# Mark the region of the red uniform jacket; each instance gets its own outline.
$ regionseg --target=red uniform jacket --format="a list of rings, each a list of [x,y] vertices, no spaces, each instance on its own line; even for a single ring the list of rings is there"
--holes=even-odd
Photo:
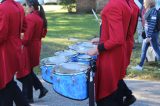
[[[125,41],[127,34],[129,23],[131,16],[131,9],[127,3],[126,0],[110,0],[107,5],[106,5],[102,11],[101,15],[102,21],[102,27],[100,40],[100,44],[104,44],[105,51],[99,53],[99,55],[97,61],[97,69],[95,77],[95,86],[96,96],[96,100],[99,100],[111,94],[115,91],[117,90],[118,82],[120,78],[121,73],[125,66],[125,52]]]
[[[132,14],[129,27],[128,30],[127,37],[126,41],[127,39],[126,44],[126,54],[127,52],[126,57],[126,69],[125,69],[123,74],[122,72],[122,78],[124,78],[126,74],[126,70],[129,64],[130,64],[130,60],[133,47],[134,43],[134,35],[136,31],[137,22],[138,22],[139,9],[137,5],[135,4],[134,0],[130,0],[130,4],[132,8],[133,12],[132,10]]]
[[[30,66],[33,67],[39,65],[40,59],[41,44],[41,40],[44,36],[45,38],[46,32],[47,31],[43,28],[43,24],[44,24],[42,19],[39,15],[39,12],[37,11],[36,11],[32,12],[33,13],[27,15],[26,17],[27,23],[27,28],[24,34],[24,38],[23,43],[28,49],[29,58],[30,62]]]
[[[22,66],[21,71],[18,71],[16,74],[17,79],[18,78],[22,78],[30,74],[31,70],[30,62],[29,57],[28,48],[23,42],[22,40],[23,45],[22,50],[22,55],[21,60],[22,64],[21,62]]]
[[[20,32],[22,31],[22,27],[24,15],[24,11],[22,6],[21,5],[17,3],[12,0],[5,0],[0,6],[0,89],[5,88],[6,84],[10,82],[13,78],[16,71],[20,71],[21,69],[20,70],[21,47]]]

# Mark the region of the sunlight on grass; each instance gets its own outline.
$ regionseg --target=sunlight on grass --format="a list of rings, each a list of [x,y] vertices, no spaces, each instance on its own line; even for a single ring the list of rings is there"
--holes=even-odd
[[[54,52],[61,50],[68,49],[68,46],[72,44],[74,43],[68,40],[70,38],[86,39],[90,39],[96,36],[99,36],[99,26],[97,22],[95,20],[93,15],[91,14],[67,14],[69,13],[58,11],[60,12],[54,12],[56,11],[56,7],[54,11],[47,11],[46,14],[48,22],[48,32],[46,38],[43,39],[42,51],[41,54],[41,59],[46,57],[53,56],[54,54]]]
[[[134,49],[132,54],[131,61],[131,62],[128,69],[127,76],[129,78],[136,79],[155,80],[160,80],[160,68],[159,68],[160,66],[155,62],[145,62],[144,66],[143,71],[137,71],[132,69],[131,67],[138,65],[140,61],[141,49],[141,44],[137,44],[136,42],[135,47],[136,45],[136,49]]]

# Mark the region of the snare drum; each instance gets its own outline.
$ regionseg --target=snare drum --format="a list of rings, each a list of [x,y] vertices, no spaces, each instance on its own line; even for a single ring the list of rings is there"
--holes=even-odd
[[[72,62],[68,63],[64,63],[60,65],[56,68],[55,73],[53,75],[53,89],[58,93],[66,97],[77,100],[83,100],[87,98],[88,98],[88,91],[87,76],[86,74],[89,69],[89,66],[85,64],[76,62]]]
[[[87,52],[89,50],[95,47],[97,45],[94,45],[90,42],[77,42],[79,43],[69,46],[70,49],[74,50],[78,53],[83,54]]]
[[[70,49],[68,50],[60,51],[55,53],[55,55],[59,56],[63,56],[67,57],[70,62],[75,62],[76,60],[76,58],[78,54],[76,51]]]
[[[56,56],[52,57],[46,58],[41,61],[41,66],[40,67],[42,75],[43,80],[49,83],[52,83],[52,74],[54,71],[57,65],[62,64],[60,63],[64,63],[68,61],[68,59],[62,56]]]
[[[42,65],[44,66],[40,66],[40,67],[42,74],[42,79],[46,81],[47,82],[52,84],[52,73],[53,73],[56,66],[57,65]]]
[[[88,55],[84,54],[79,54],[81,55],[77,56],[77,62],[80,62],[85,64],[90,65],[90,61],[92,60],[92,57]]]

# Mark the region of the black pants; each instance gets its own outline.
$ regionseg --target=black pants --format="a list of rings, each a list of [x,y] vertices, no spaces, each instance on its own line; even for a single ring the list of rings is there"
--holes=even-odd
[[[42,84],[36,75],[32,70],[31,73],[25,77],[23,78],[18,79],[22,84],[22,92],[25,97],[25,98],[30,100],[33,99],[33,87],[36,89],[34,90],[43,89],[43,85]]]
[[[35,89],[35,90],[42,89],[43,89],[43,86],[41,82],[33,71],[32,69],[32,73],[31,71],[30,75],[32,78],[32,84]]]
[[[111,95],[104,98],[98,101],[97,102],[97,106],[120,106],[116,99],[117,99],[117,91],[111,94]]]
[[[132,91],[130,90],[126,84],[123,79],[121,81],[120,79],[118,86],[118,90],[119,94],[123,97],[125,96],[126,97],[130,97],[132,95]]]
[[[16,106],[29,106],[28,102],[27,102],[22,93],[20,89],[17,85],[17,83],[13,80],[7,84],[6,88],[4,88],[4,89],[0,91],[0,100],[1,98],[0,102],[0,106],[13,106],[13,100],[15,102]]]
[[[30,74],[22,78],[18,79],[22,84],[22,92],[25,97],[25,98],[30,100],[33,99],[33,92],[32,79],[30,75]]]

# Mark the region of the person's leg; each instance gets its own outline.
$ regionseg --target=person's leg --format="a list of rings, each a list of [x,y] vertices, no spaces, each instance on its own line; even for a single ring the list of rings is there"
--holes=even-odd
[[[17,84],[13,79],[7,86],[8,92],[11,96],[11,98],[12,96],[14,101],[16,105],[17,106],[29,106],[28,102],[27,101],[23,95],[20,89]]]
[[[96,102],[97,104],[97,106],[123,106],[121,105],[116,101],[115,97],[115,93],[114,93],[112,94],[111,95],[104,98]]]
[[[5,89],[0,90],[0,106],[13,106],[13,96],[11,95],[10,94],[7,88],[3,88]]]
[[[41,82],[33,71],[32,71],[30,75],[32,79],[32,84],[36,91],[37,90],[38,90],[39,88],[40,92],[39,98],[41,98],[45,96],[47,94],[48,90],[43,86]]]
[[[0,89],[0,106],[3,106],[3,102],[4,98],[3,99],[4,93],[4,89]]]
[[[142,67],[145,61],[146,57],[146,53],[148,48],[150,44],[151,43],[146,43],[144,39],[143,41],[142,45],[142,49],[141,53],[142,51],[141,55],[141,59],[139,65],[140,66]]]
[[[32,77],[32,81],[33,87],[36,89],[34,90],[43,89],[43,86],[41,82],[34,72],[32,71],[30,75]]]
[[[33,89],[32,80],[31,76],[28,76],[28,81],[26,82],[28,86],[27,85],[28,90],[28,94],[27,97],[29,98],[27,98],[30,103],[34,102],[33,99]]]
[[[28,75],[22,78],[17,79],[22,83],[22,92],[24,96],[27,100],[29,103],[33,103],[34,102],[33,99],[33,91],[32,80],[30,75]]]
[[[156,56],[159,61],[160,59],[160,50],[158,42],[158,33],[154,33],[154,34],[151,40],[151,44],[153,48],[156,53]]]
[[[131,95],[132,95],[132,91],[130,90],[126,84],[123,79],[119,81],[119,86],[122,91],[123,95],[127,96],[127,97]]]
[[[123,97],[125,97],[123,105],[127,106],[133,104],[136,100],[135,96],[133,94],[132,96],[132,91],[130,90],[126,84],[123,79],[121,81],[120,79],[118,86]]]

